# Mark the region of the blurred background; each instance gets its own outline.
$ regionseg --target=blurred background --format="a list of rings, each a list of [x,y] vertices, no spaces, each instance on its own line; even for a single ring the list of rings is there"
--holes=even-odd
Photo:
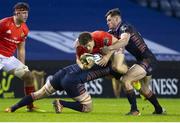
[[[34,71],[35,81],[37,89],[41,87],[46,79],[52,75],[59,69],[70,64],[75,63],[75,50],[73,46],[75,40],[80,32],[85,31],[103,30],[106,31],[108,30],[106,23],[105,15],[108,10],[114,8],[119,8],[121,11],[123,19],[136,27],[136,28],[141,34],[150,48],[156,56],[159,61],[158,68],[154,73],[153,78],[150,85],[152,89],[159,97],[174,98],[179,98],[180,96],[180,48],[180,0],[87,0],[20,0],[0,0],[0,19],[5,17],[12,16],[13,12],[12,7],[18,2],[27,2],[30,6],[30,11],[27,23],[30,30],[26,45],[26,62],[30,69]],[[0,95],[5,98],[14,97],[23,97],[23,84],[18,78],[1,71],[0,74]],[[112,88],[111,80],[103,78],[99,78],[86,84],[87,90],[95,97],[116,97]],[[130,64],[134,62],[134,58],[126,52],[127,60]],[[62,92],[56,92],[53,96],[66,96],[66,93]],[[125,96],[122,92],[120,96]]]

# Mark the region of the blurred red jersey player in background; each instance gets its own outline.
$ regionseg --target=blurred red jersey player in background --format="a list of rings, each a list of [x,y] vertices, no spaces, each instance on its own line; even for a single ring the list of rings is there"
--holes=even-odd
[[[27,37],[29,30],[25,22],[26,22],[27,18],[28,18],[29,6],[27,3],[21,2],[19,2],[14,6],[13,11],[13,16],[4,18],[1,20],[0,21],[0,69],[2,69],[7,72],[16,76],[24,81],[24,87],[25,95],[29,95],[30,93],[34,92],[34,87],[32,74],[29,70],[27,66],[25,64],[25,41]],[[27,105],[28,111],[32,111],[35,109],[33,105],[34,104]],[[17,49],[17,58],[13,56],[13,55]]]

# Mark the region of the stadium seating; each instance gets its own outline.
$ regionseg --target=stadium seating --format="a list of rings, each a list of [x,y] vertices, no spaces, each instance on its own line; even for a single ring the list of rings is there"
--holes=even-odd
[[[132,0],[130,1],[134,1],[141,5],[141,6],[148,7],[155,9],[162,12],[163,13],[164,13],[168,16],[177,17],[175,18],[180,18],[180,0]]]
[[[159,56],[161,51],[161,58],[165,59],[169,59],[169,50],[165,52],[159,49],[159,44],[174,50],[180,52],[179,46],[180,44],[179,42],[180,22],[178,19],[167,16],[157,11],[160,11],[160,0],[114,0],[110,1],[92,0],[87,1],[81,0],[76,1],[72,0],[43,0],[43,2],[39,2],[37,0],[29,2],[30,8],[29,18],[27,22],[30,29],[30,32],[26,46],[27,51],[26,56],[28,60],[70,60],[75,59],[73,43],[79,32],[83,31],[104,30],[108,30],[107,28],[106,21],[104,16],[108,9],[116,8],[120,8],[124,20],[125,20],[133,25],[140,31],[144,38],[148,39],[152,44],[149,44],[149,47]],[[8,1],[10,0],[0,0],[0,5],[4,5],[0,7],[0,19],[12,15],[12,6],[19,0]],[[161,0],[170,2],[170,7],[174,6],[175,10],[177,10],[179,6],[179,1],[175,0]],[[143,2],[142,6],[134,2]],[[155,46],[154,43],[157,43],[158,48],[152,48]],[[177,12],[175,16],[179,15],[178,11]],[[174,9],[169,9],[172,10],[174,15]],[[153,8],[155,9],[148,9]]]

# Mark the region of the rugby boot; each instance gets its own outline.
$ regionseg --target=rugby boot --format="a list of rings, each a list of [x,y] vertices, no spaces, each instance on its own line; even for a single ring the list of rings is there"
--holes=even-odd
[[[131,111],[126,114],[126,115],[139,116],[142,114],[137,110],[133,110],[135,111]]]
[[[61,105],[60,100],[56,99],[55,99],[52,104],[53,104],[54,109],[56,113],[61,113],[63,108],[63,105]]]
[[[157,109],[151,114],[157,115],[155,114],[163,115],[167,114],[166,109],[161,107]]]
[[[8,113],[11,113],[12,112],[11,107],[9,107],[4,110],[4,111]]]

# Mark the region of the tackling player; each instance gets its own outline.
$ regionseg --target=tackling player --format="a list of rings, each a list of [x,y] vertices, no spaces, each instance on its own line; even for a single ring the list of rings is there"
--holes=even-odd
[[[164,112],[155,95],[149,88],[149,82],[151,78],[152,74],[152,73],[156,67],[157,63],[157,61],[154,55],[145,43],[142,37],[138,31],[131,25],[122,21],[121,15],[119,9],[112,9],[107,12],[106,16],[107,24],[110,30],[109,32],[119,39],[119,42],[110,46],[106,47],[103,48],[103,51],[106,55],[106,53],[111,52],[120,48],[125,47],[125,49],[135,57],[137,61],[128,71],[121,79],[125,86],[127,93],[129,93],[128,99],[130,104],[132,104],[136,99],[134,95],[133,89],[132,82],[139,80],[142,80],[141,86],[140,93],[145,96],[148,101],[154,106],[155,110],[152,114],[161,114]],[[133,109],[132,111],[131,109],[130,114],[134,113]]]
[[[23,98],[16,104],[5,110],[7,112],[13,112],[22,107],[33,102],[34,101],[45,97],[50,95],[56,91],[58,90],[61,91],[65,90],[66,91],[68,96],[75,100],[74,102],[72,101],[56,100],[53,103],[56,113],[61,113],[63,108],[64,107],[72,109],[77,111],[84,112],[88,112],[92,111],[92,101],[91,97],[86,90],[85,87],[84,83],[93,80],[97,78],[106,76],[110,74],[115,76],[119,79],[120,75],[112,70],[110,62],[106,67],[102,67],[95,64],[89,69],[85,70],[82,70],[77,64],[71,65],[59,70],[59,71],[55,73],[51,79],[47,80],[46,84],[39,90],[26,96]]]
[[[25,22],[26,22],[27,18],[28,18],[29,6],[28,4],[23,2],[19,2],[14,6],[13,11],[14,15],[11,17],[7,17],[1,20],[0,21],[0,69],[2,69],[7,72],[16,76],[24,81],[24,87],[25,95],[29,95],[30,93],[34,92],[34,88],[33,79],[32,75],[28,68],[25,64],[25,41],[27,37],[29,30]],[[31,111],[36,108],[34,108],[33,104],[29,104],[27,107],[29,111]],[[16,59],[13,55],[16,50],[17,48],[17,57]]]

